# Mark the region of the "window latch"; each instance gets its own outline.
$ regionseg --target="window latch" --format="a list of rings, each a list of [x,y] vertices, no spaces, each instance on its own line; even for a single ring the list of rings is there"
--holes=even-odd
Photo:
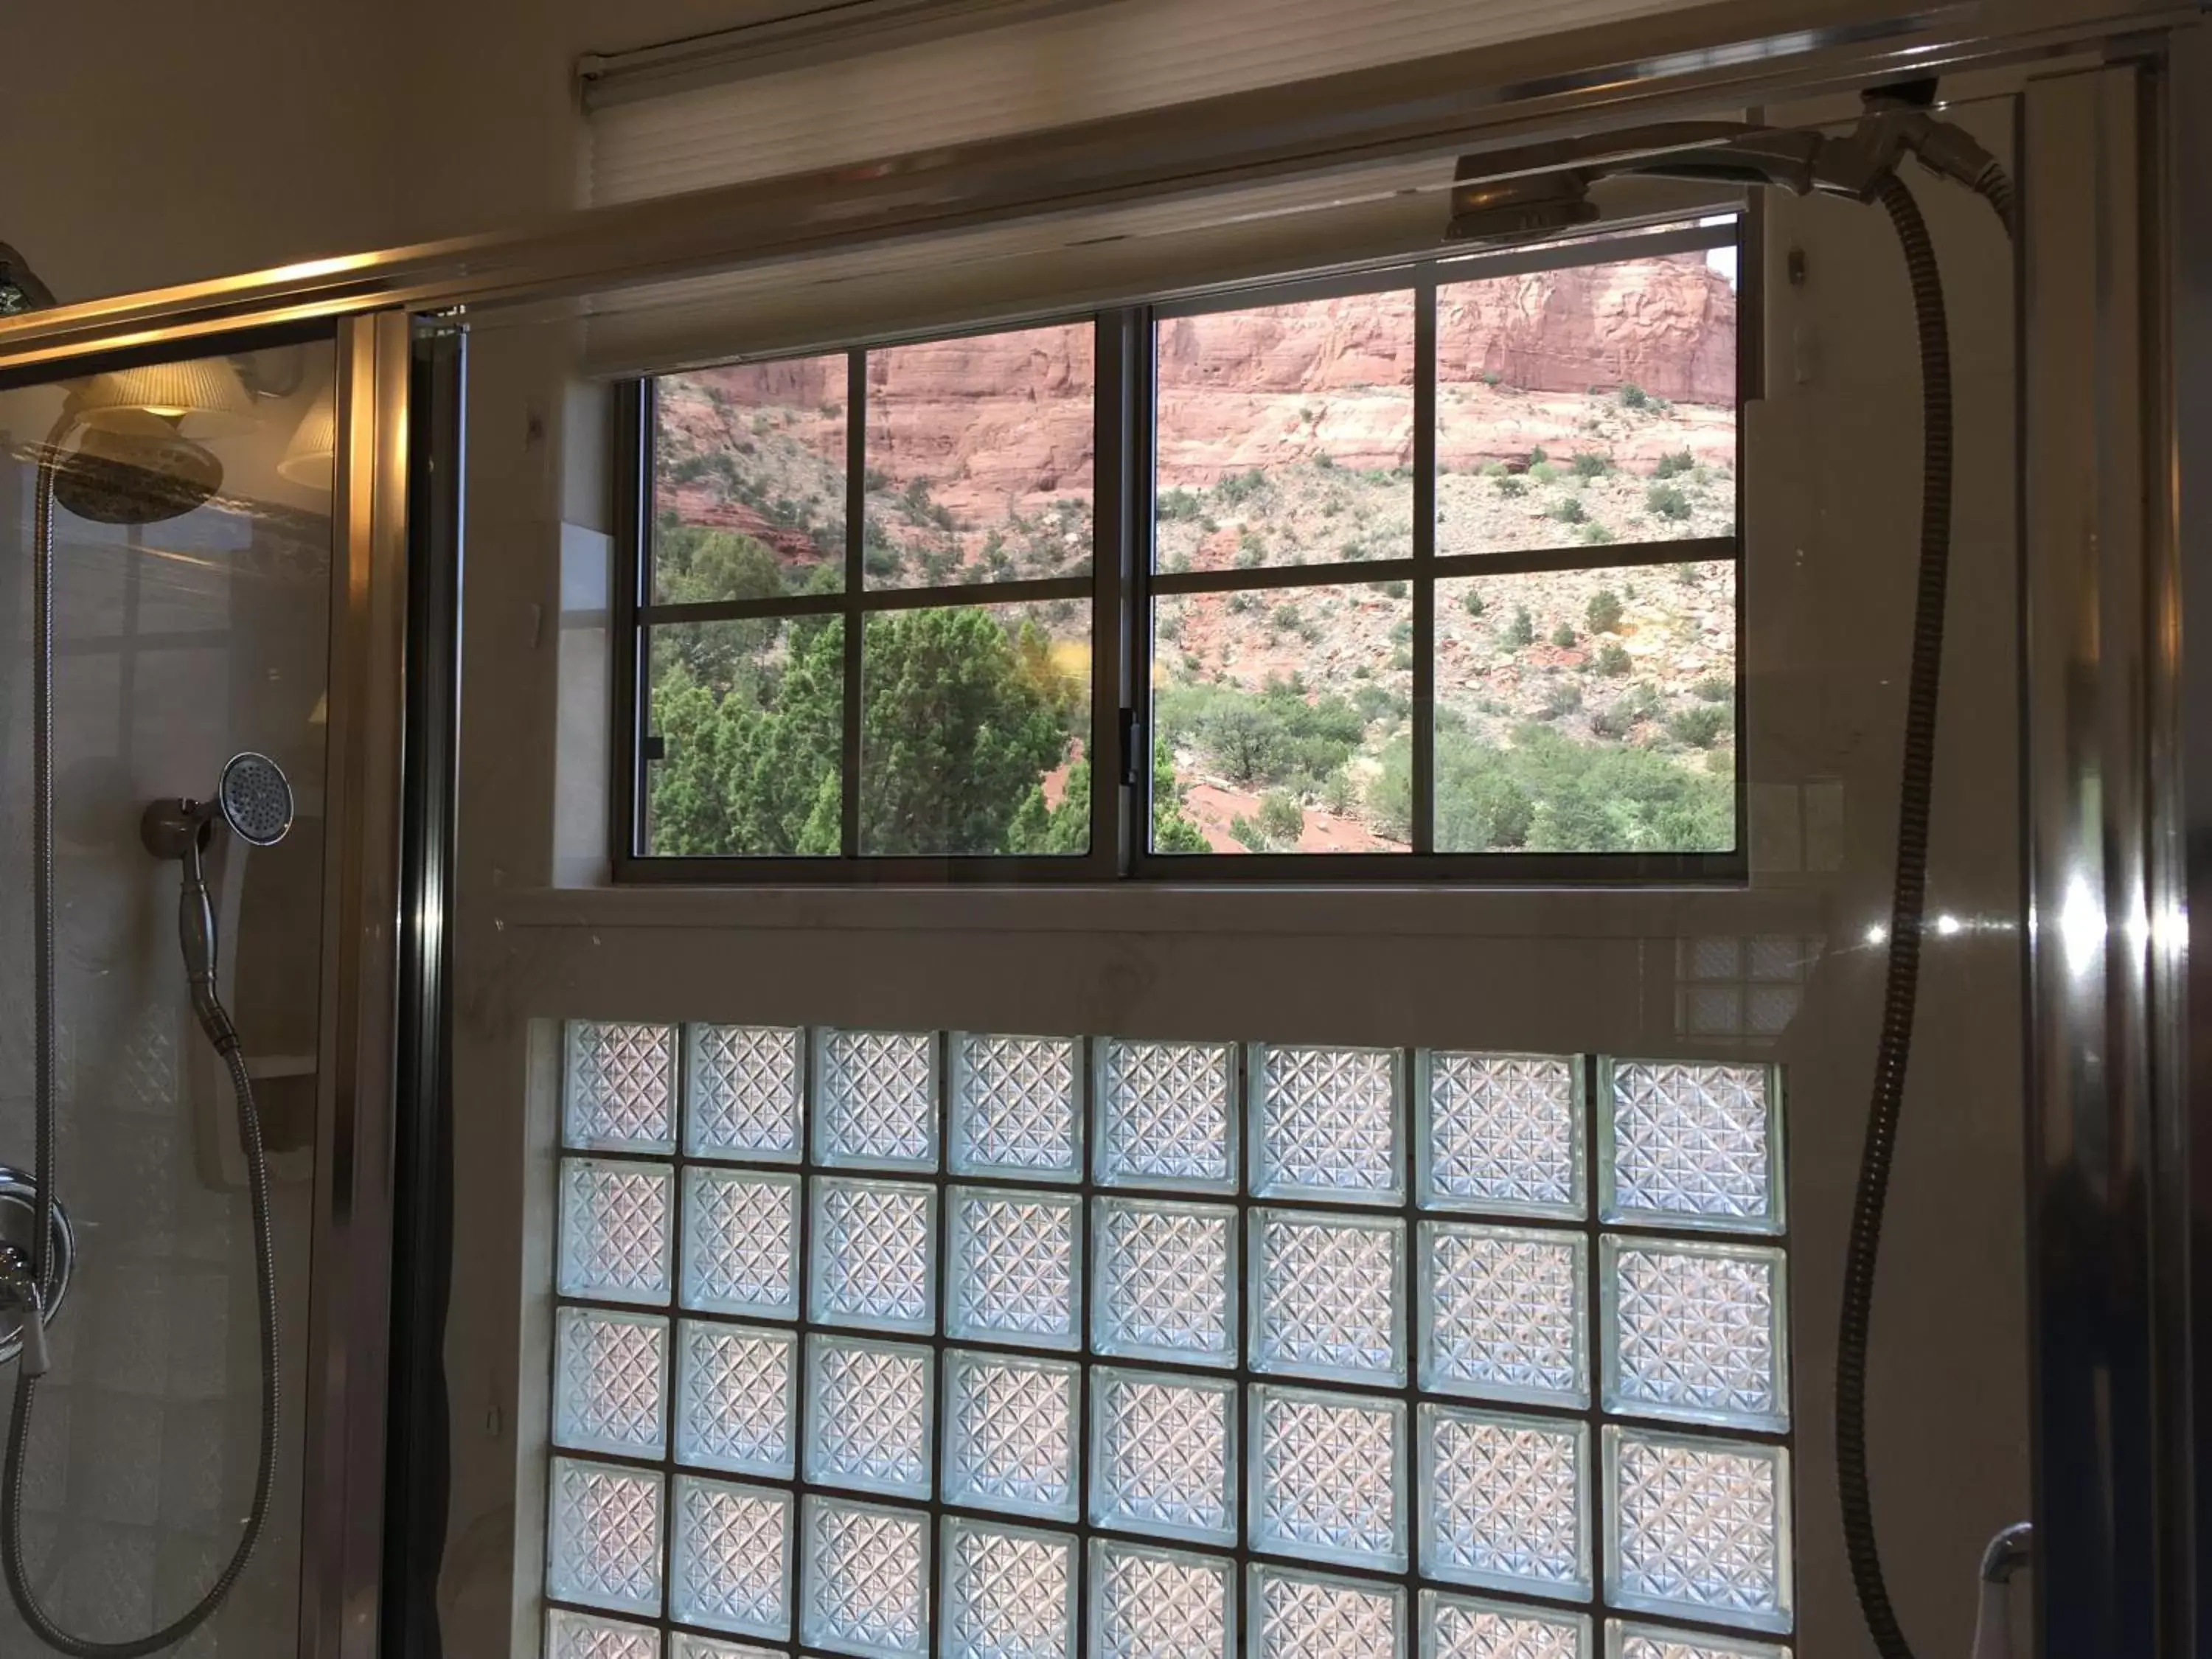
[[[661,734],[645,734],[641,740],[641,752],[642,759],[648,763],[660,762],[665,758],[665,739]]]
[[[1139,757],[1142,726],[1137,710],[1133,708],[1123,708],[1119,712],[1121,759],[1121,784],[1126,787],[1135,787],[1139,782],[1140,761]]]

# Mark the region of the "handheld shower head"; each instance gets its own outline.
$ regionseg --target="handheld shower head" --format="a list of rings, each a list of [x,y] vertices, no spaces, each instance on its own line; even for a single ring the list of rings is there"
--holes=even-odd
[[[222,769],[217,796],[221,814],[234,833],[253,847],[270,847],[283,840],[294,823],[295,796],[288,778],[276,761],[264,755],[246,750],[233,757]]]

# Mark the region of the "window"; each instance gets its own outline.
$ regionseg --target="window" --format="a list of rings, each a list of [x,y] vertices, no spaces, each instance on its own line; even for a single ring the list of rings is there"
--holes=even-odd
[[[567,1027],[546,1567],[547,1659],[711,1659],[798,1651],[885,1659],[1108,1659],[1161,1653],[1237,1659],[1453,1659],[1481,1653],[1776,1659],[1792,1626],[1787,1303],[1778,1079],[1762,1066],[1247,1043],[577,1023]]]
[[[621,632],[635,663],[617,872],[627,878],[1227,876],[1723,878],[1741,874],[1736,225],[1731,222],[1115,312],[1072,323],[693,371],[643,383],[638,401],[636,552]]]

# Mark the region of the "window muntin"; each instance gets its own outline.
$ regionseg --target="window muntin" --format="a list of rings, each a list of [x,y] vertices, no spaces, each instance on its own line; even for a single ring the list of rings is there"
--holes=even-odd
[[[664,1659],[738,1651],[907,1656],[1218,1652],[1225,1659],[1515,1650],[1593,1659],[1599,1650],[1772,1659],[1792,1627],[1787,1285],[1778,1074],[1764,1066],[1278,1045],[579,1022],[568,1026],[548,1526],[546,1654]]]
[[[1718,224],[1128,312],[1070,323],[670,376],[647,385],[653,499],[639,513],[649,571],[630,637],[644,692],[618,875],[641,878],[1079,878],[1191,873],[1194,854],[1237,854],[1222,874],[1710,878],[1742,871],[1735,226]],[[946,637],[947,611],[988,603],[1000,628]],[[933,665],[917,682],[892,670],[918,658]]]

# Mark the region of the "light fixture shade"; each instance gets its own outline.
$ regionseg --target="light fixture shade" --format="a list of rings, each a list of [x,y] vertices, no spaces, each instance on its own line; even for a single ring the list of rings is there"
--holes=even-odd
[[[276,470],[281,477],[295,484],[326,490],[331,488],[336,434],[335,387],[327,386],[313,402],[298,426]]]
[[[112,425],[117,417],[147,412],[173,422],[198,436],[243,430],[255,422],[253,400],[228,360],[219,357],[152,365],[97,375],[88,383],[76,399],[81,416],[91,426]]]

